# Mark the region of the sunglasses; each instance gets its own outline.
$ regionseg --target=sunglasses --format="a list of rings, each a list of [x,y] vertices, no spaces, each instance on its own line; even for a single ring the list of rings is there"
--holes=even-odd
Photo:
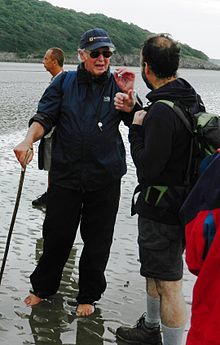
[[[97,51],[92,51],[89,53],[90,57],[94,59],[97,58],[102,54],[104,58],[109,58],[111,57],[113,53],[111,51],[107,50],[105,51],[101,51],[103,52]]]

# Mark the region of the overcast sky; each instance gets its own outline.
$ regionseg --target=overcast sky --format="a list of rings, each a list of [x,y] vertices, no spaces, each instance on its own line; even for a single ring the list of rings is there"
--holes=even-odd
[[[52,4],[61,7],[69,8],[89,14],[90,13],[101,13],[107,16],[122,20],[129,23],[133,23],[144,29],[154,32],[159,33],[163,32],[170,33],[174,39],[187,44],[194,48],[202,51],[211,58],[220,58],[220,0],[132,0],[110,0],[106,1],[92,0],[46,0]]]

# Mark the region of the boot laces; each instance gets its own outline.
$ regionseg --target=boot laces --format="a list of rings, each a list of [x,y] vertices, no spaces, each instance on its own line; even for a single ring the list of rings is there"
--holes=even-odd
[[[142,327],[144,324],[145,318],[145,314],[147,313],[142,314],[142,315],[138,320],[135,326],[137,328],[142,328]]]

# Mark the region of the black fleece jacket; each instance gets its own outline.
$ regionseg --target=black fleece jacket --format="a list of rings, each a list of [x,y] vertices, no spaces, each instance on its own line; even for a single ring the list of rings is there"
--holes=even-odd
[[[194,114],[200,110],[200,98],[190,84],[183,79],[179,78],[158,89],[153,90],[147,95],[147,99],[152,103],[143,122],[143,126],[135,125],[131,125],[129,133],[129,138],[131,146],[131,154],[137,170],[138,181],[142,188],[142,192],[140,193],[136,207],[137,213],[142,216],[162,223],[179,224],[178,210],[175,207],[175,211],[171,208],[166,209],[156,206],[149,205],[145,200],[146,192],[148,186],[166,186],[170,187],[179,186],[183,186],[189,159],[190,145],[191,135],[186,129],[183,123],[178,117],[171,107],[166,104],[156,101],[161,100],[169,100],[173,102],[179,102],[185,107],[190,108]]]

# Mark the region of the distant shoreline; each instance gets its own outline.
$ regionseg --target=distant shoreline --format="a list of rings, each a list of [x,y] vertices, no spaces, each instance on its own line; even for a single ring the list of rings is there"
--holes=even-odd
[[[218,60],[208,61],[192,57],[184,57],[180,59],[180,68],[192,69],[196,69],[213,70],[220,71],[220,61]],[[42,58],[37,58],[32,55],[22,58],[18,57],[17,53],[5,52],[0,52],[0,62],[18,62],[23,63],[42,63]],[[128,66],[133,66],[138,67],[140,59],[139,55],[121,55],[117,53],[112,56],[111,61],[112,65],[123,66],[123,65]],[[65,60],[65,64],[79,64],[78,57],[75,55],[71,56],[73,57],[67,56]]]
[[[220,71],[220,65],[209,60],[210,61],[207,61],[195,58],[182,58],[180,61],[180,68],[197,69],[213,70]]]

